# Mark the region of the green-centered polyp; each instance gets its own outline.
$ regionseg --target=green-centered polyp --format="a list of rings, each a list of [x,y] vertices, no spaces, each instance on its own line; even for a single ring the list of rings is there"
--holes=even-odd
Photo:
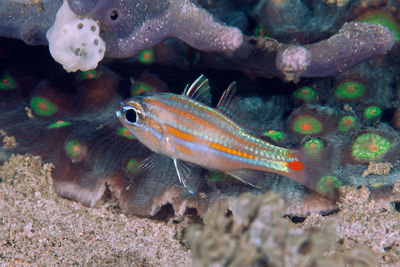
[[[341,118],[339,122],[338,127],[339,132],[346,132],[354,128],[355,126],[355,121],[356,121],[355,117],[350,115],[347,115],[342,118]]]
[[[98,74],[97,71],[98,70],[90,70],[88,71],[80,71],[78,74],[78,79],[83,80],[87,79],[91,79],[96,78]]]
[[[144,92],[151,92],[154,90],[151,87],[143,83],[136,83],[131,89],[131,96],[135,96],[139,95]]]
[[[298,89],[294,92],[294,97],[297,99],[304,100],[302,101],[310,102],[314,100],[316,96],[316,92],[310,87],[309,86],[305,86]]]
[[[352,155],[355,159],[359,160],[370,161],[374,161],[382,159],[389,150],[391,146],[391,142],[387,139],[379,134],[373,133],[364,133],[357,137],[353,144],[352,149]]]
[[[234,178],[233,177],[225,173],[221,172],[214,172],[216,173],[212,173],[212,175],[208,178],[213,182],[226,182],[231,180],[232,181],[236,181],[232,179]]]
[[[30,102],[30,106],[34,112],[38,115],[45,116],[50,116],[57,112],[58,108],[53,103],[46,99],[42,97],[33,97]]]
[[[363,95],[366,89],[366,87],[362,84],[356,81],[347,81],[338,85],[335,89],[334,93],[337,98],[343,100],[353,100],[357,99]]]
[[[283,139],[283,136],[282,132],[273,130],[270,130],[264,133],[263,134],[263,135],[268,137],[274,140],[278,140],[276,141]]]
[[[316,191],[321,194],[332,193],[334,192],[336,188],[342,185],[341,181],[336,177],[331,175],[325,175],[317,182],[316,187]]]
[[[143,64],[148,64],[153,63],[154,59],[154,53],[152,49],[147,49],[142,51],[141,51],[139,55],[140,62],[145,63]]]
[[[222,181],[226,179],[225,178],[222,174],[217,173],[219,174],[213,174],[210,178],[211,181],[216,182]]]
[[[375,188],[379,188],[383,186],[385,184],[380,183],[379,183],[372,184],[372,187]]]
[[[120,127],[118,130],[118,133],[119,135],[124,137],[128,139],[135,139],[135,137],[128,129],[124,127]]]
[[[60,121],[55,122],[50,124],[47,128],[50,129],[54,128],[58,128],[70,125],[71,123],[69,122],[60,120]]]
[[[16,83],[13,77],[7,72],[5,72],[0,78],[0,90],[11,90],[16,88]]]
[[[297,117],[294,121],[293,126],[293,130],[298,133],[301,134],[307,135],[308,134],[317,134],[322,131],[323,127],[320,121],[314,117],[307,115],[302,115]]]
[[[126,170],[129,172],[133,174],[137,172],[139,169],[139,165],[138,161],[134,158],[130,158],[127,162],[125,166]]]
[[[261,25],[263,24],[258,24],[258,26],[254,28],[253,33],[254,36],[257,37],[263,37],[268,36],[268,35],[265,30],[263,26]]]
[[[364,112],[364,115],[366,119],[371,119],[380,116],[382,112],[382,109],[380,107],[376,106],[369,106],[371,107],[367,107]]]
[[[73,139],[73,140],[68,141],[65,146],[66,151],[69,156],[74,158],[80,156],[82,151],[82,147],[81,143],[77,140]]]
[[[317,138],[311,138],[304,144],[304,148],[307,153],[308,154],[312,155],[316,155],[320,152],[324,145],[323,141]]]

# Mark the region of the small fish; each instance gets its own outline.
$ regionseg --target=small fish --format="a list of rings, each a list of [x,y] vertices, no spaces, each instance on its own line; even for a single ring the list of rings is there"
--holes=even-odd
[[[152,93],[127,99],[121,103],[120,109],[116,111],[117,116],[125,127],[141,142],[154,152],[165,155],[173,159],[180,182],[193,194],[196,190],[196,183],[193,179],[199,179],[195,173],[196,165],[209,169],[223,171],[244,182],[256,187],[263,187],[260,172],[271,172],[283,175],[303,185],[315,190],[321,171],[321,164],[316,164],[315,159],[307,159],[301,150],[282,148],[269,143],[246,130],[234,121],[232,109],[236,106],[232,104],[233,95],[236,89],[236,83],[232,83],[224,92],[216,108],[211,108],[211,95],[208,81],[202,74],[191,86],[187,86],[182,95],[170,93]]]

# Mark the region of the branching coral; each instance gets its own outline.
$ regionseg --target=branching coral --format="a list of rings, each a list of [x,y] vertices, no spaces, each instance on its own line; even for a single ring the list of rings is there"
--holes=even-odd
[[[326,40],[311,44],[303,45],[288,45],[269,38],[256,38],[244,35],[239,28],[228,26],[215,20],[213,16],[204,9],[195,4],[190,0],[174,0],[159,2],[150,0],[142,1],[133,0],[127,1],[117,1],[69,0],[68,3],[73,12],[80,16],[92,19],[100,23],[102,36],[106,44],[106,55],[110,57],[129,57],[139,53],[143,50],[151,48],[165,39],[175,37],[182,40],[191,46],[202,51],[219,52],[215,57],[222,61],[225,66],[228,62],[234,63],[234,68],[264,75],[275,75],[290,80],[296,80],[300,77],[315,77],[326,76],[341,72],[368,58],[387,51],[393,46],[395,37],[391,31],[379,25],[373,25],[352,22],[344,24],[338,33]],[[0,18],[0,35],[20,39],[30,44],[46,44],[45,33],[54,20],[55,13],[61,4],[60,0],[43,3],[43,10],[38,10],[34,7],[20,3],[6,1],[0,2],[0,8],[4,12]]]

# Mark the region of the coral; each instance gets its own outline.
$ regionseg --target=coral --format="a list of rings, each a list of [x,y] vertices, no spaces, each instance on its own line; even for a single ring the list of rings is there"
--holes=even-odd
[[[0,90],[11,90],[16,88],[17,87],[15,81],[9,73],[5,72],[0,78]]]
[[[340,133],[346,132],[351,130],[355,127],[356,121],[355,117],[351,115],[346,115],[341,118],[338,123],[338,129]]]
[[[399,245],[398,241],[400,240],[398,225],[400,218],[400,213],[396,211],[393,205],[383,200],[374,200],[370,198],[370,193],[368,189],[364,187],[358,189],[351,187],[342,187],[341,192],[342,196],[339,200],[339,207],[340,211],[336,223],[337,235],[343,243],[345,247],[351,247],[357,244],[361,244],[366,245],[372,249],[375,253],[381,254],[380,263],[385,265],[392,264],[398,261]]]
[[[386,138],[374,133],[366,133],[358,136],[355,140],[353,144],[352,151],[352,156],[356,159],[362,161],[368,161],[381,160],[389,150],[392,144]]]
[[[315,102],[315,101],[317,97],[315,90],[308,86],[303,86],[298,89],[293,93],[293,97],[298,100],[300,100],[304,102],[309,103]]]
[[[284,205],[282,200],[276,195],[272,193],[256,196],[248,194],[243,195],[229,205],[218,205],[218,203],[204,215],[204,226],[197,225],[191,228],[186,235],[192,254],[195,266],[225,265],[236,266],[285,266],[335,266],[349,264],[365,266],[375,266],[376,260],[368,249],[357,247],[345,252],[337,249],[336,240],[336,235],[332,221],[324,222],[325,226],[319,229],[311,228],[306,230],[295,227],[287,220],[281,217]],[[367,258],[359,257],[366,254]]]
[[[145,49],[149,49],[161,41],[166,38],[175,37],[180,39],[192,46],[198,49],[206,51],[232,51],[241,45],[243,38],[241,31],[237,28],[226,26],[218,22],[207,12],[189,0],[169,1],[160,2],[150,1],[126,1],[122,2],[118,1],[108,1],[70,0],[68,2],[70,7],[76,14],[94,19],[102,24],[102,28],[107,47],[107,55],[114,57],[127,57],[136,54]]]
[[[357,81],[345,81],[341,83],[335,88],[334,95],[340,100],[354,100],[360,98],[364,93],[366,89],[365,85],[364,85]]]
[[[320,192],[324,194],[329,193],[333,193],[338,187],[342,185],[342,183],[337,177],[330,175],[325,175],[320,179],[316,185],[316,188],[317,192]]]
[[[263,136],[266,136],[274,140],[279,140],[283,139],[283,135],[280,131],[270,130],[268,131],[264,133],[263,132]]]
[[[382,109],[380,107],[376,106],[368,106],[364,111],[364,115],[365,119],[370,119],[375,118],[380,116],[382,112]]]
[[[303,146],[305,152],[310,155],[312,156],[316,156],[321,153],[322,148],[325,146],[323,141],[321,139],[315,138],[311,138],[305,142]]]
[[[220,61],[214,67],[232,65],[232,68],[264,75],[272,75],[296,81],[301,77],[318,77],[331,75],[348,69],[364,60],[387,51],[393,46],[395,37],[391,31],[379,25],[351,22],[345,23],[340,29],[336,26],[343,23],[343,16],[338,12],[328,20],[323,17],[327,23],[336,34],[325,40],[313,43],[316,38],[309,37],[305,45],[288,45],[266,37],[256,38],[244,35],[239,28],[226,25],[217,21],[209,12],[195,4],[190,0],[173,0],[161,2],[149,0],[143,1],[131,0],[122,2],[118,1],[69,0],[68,4],[72,11],[80,16],[100,22],[102,36],[106,44],[106,57],[125,58],[141,53],[142,62],[151,63],[153,58],[151,49],[165,39],[175,37],[197,49],[208,52],[218,52],[214,57],[214,61]],[[62,3],[62,0],[48,2],[44,1],[40,9],[35,6],[11,1],[0,2],[0,8],[4,12],[0,18],[0,36],[20,39],[30,44],[46,44],[45,33],[53,23],[55,14]],[[260,1],[265,3],[257,4],[251,13],[252,17],[247,18],[245,14],[239,15],[245,22],[240,25],[244,27],[255,18],[260,18],[264,28],[271,23],[281,23],[280,27],[273,26],[266,29],[286,29],[282,26],[289,21],[297,26],[302,25],[298,20],[314,21],[308,18],[313,15],[304,4],[298,1],[285,1],[281,3],[272,1]],[[322,28],[318,23],[313,23],[312,31],[309,24],[304,24],[312,36]],[[296,16],[282,10],[292,10],[292,7],[302,11]],[[315,9],[330,11],[327,7],[323,6]],[[276,34],[272,34],[274,38],[282,39]],[[286,41],[292,44],[295,38]],[[284,30],[285,35],[291,35],[288,31]],[[291,30],[296,28],[290,25]],[[279,14],[278,18],[273,14]]]
[[[320,135],[326,134],[336,129],[336,113],[334,110],[324,107],[316,105],[303,105],[292,112],[286,122],[288,130],[297,135],[302,136],[310,135],[311,136]]]
[[[371,174],[381,175],[388,174],[390,170],[393,166],[390,162],[370,162],[367,169],[362,173],[362,177],[365,177]]]
[[[6,132],[5,131],[0,129],[0,135],[1,141],[4,145],[4,149],[7,150],[9,149],[17,146],[17,143],[14,137],[12,136],[8,136]]]
[[[370,23],[379,24],[384,26],[388,28],[393,32],[395,37],[395,41],[398,42],[400,39],[400,25],[396,20],[391,13],[385,11],[381,11],[378,10],[365,13],[358,17],[358,20],[362,22],[366,22]]]
[[[13,153],[29,153],[42,156],[44,161],[54,164],[54,186],[59,195],[93,206],[110,190],[126,212],[146,216],[156,215],[166,209],[181,215],[193,208],[201,216],[211,203],[219,199],[235,198],[242,192],[262,193],[272,191],[279,193],[286,201],[285,214],[304,217],[311,213],[327,214],[338,209],[335,200],[324,199],[315,192],[279,175],[268,173],[259,174],[260,188],[251,188],[219,173],[203,170],[206,187],[198,194],[192,195],[179,185],[173,165],[167,161],[165,166],[143,173],[138,166],[150,153],[115,119],[115,109],[122,99],[135,95],[157,92],[181,93],[182,89],[202,73],[209,77],[215,100],[230,83],[237,80],[240,98],[234,118],[241,126],[279,146],[305,150],[304,146],[311,148],[310,159],[321,156],[324,162],[315,166],[323,170],[323,177],[317,177],[313,183],[319,192],[336,190],[338,185],[368,186],[374,193],[373,198],[387,194],[398,180],[399,170],[398,157],[400,134],[388,123],[392,118],[395,126],[399,115],[393,112],[399,105],[398,88],[400,72],[396,65],[399,61],[398,45],[396,32],[392,35],[386,28],[353,21],[367,14],[389,14],[393,25],[399,24],[398,1],[351,1],[342,7],[319,0],[301,1],[289,0],[281,1],[248,0],[198,1],[194,4],[190,1],[90,1],[72,0],[68,3],[80,14],[86,14],[100,21],[100,33],[109,47],[109,57],[95,70],[69,75],[49,57],[47,47],[26,46],[22,41],[0,38],[0,127],[10,138],[0,145],[0,160],[4,161]],[[53,23],[55,14],[63,1],[0,1],[0,35],[22,40],[31,45],[46,44],[45,33]],[[372,173],[366,177],[361,177],[373,155],[377,163],[386,162],[394,165],[389,173],[381,176]],[[364,134],[388,141],[391,147],[378,146],[375,152],[365,151]],[[240,33],[244,41],[233,50],[221,43],[219,37],[225,37],[233,32]],[[267,78],[272,76],[300,82],[295,84]],[[198,16],[208,18],[207,27],[197,21]],[[149,39],[129,39],[141,29],[141,36]],[[111,60],[111,56],[134,56],[123,60]],[[211,51],[201,39],[205,36],[207,44],[216,45]],[[161,18],[165,24],[161,32],[157,31]],[[128,14],[133,4],[140,4],[139,8]],[[184,4],[189,8],[178,12],[176,8]],[[181,37],[186,43],[176,39],[163,40],[170,37]],[[257,28],[259,36],[248,36]],[[126,46],[119,46],[118,40],[125,40]],[[187,12],[193,12],[197,15],[186,18]],[[132,22],[129,27],[122,27],[126,21]],[[388,51],[388,55],[373,56]],[[352,148],[358,151],[353,158]],[[219,38],[209,41],[215,34]],[[391,25],[379,22],[395,30]]]

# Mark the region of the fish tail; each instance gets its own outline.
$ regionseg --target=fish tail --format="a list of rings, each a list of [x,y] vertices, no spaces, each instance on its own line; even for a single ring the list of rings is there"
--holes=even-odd
[[[289,161],[287,165],[290,171],[287,176],[292,179],[324,196],[331,199],[336,199],[338,194],[338,187],[342,185],[342,182],[336,177],[330,174],[332,167],[332,151],[326,147],[315,149],[302,148],[298,150],[295,150],[293,157],[294,161]]]

